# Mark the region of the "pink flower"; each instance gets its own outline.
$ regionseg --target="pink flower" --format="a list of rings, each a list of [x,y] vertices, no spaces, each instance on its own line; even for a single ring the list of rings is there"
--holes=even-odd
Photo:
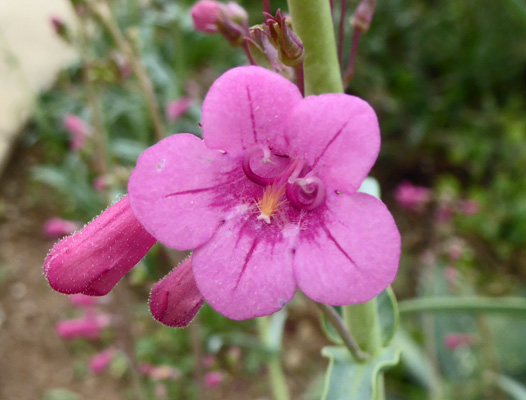
[[[416,186],[411,183],[406,181],[402,183],[396,188],[395,193],[395,198],[399,205],[401,207],[414,212],[422,211],[427,203],[431,200],[431,193],[429,189],[421,186]]]
[[[217,371],[212,371],[207,373],[206,373],[204,378],[205,382],[205,385],[210,388],[216,387],[217,386],[223,381],[224,377],[224,376],[221,372]]]
[[[92,340],[99,339],[103,328],[109,325],[110,321],[109,317],[105,315],[100,315],[96,316],[92,315],[87,315],[81,318],[59,321],[56,326],[56,331],[59,336],[64,339],[73,339],[82,338]]]
[[[454,350],[460,347],[466,347],[472,345],[474,341],[473,336],[471,335],[459,333],[450,333],[443,336],[443,345],[449,350]]]
[[[190,107],[192,103],[190,99],[186,97],[181,98],[170,102],[166,105],[165,112],[167,120],[172,123],[178,120]]]
[[[44,264],[44,273],[52,288],[62,293],[70,294],[79,293],[95,296],[106,295],[120,279],[142,258],[155,242],[154,238],[148,234],[137,220],[129,207],[129,201],[127,195],[106,210],[76,234],[66,237],[54,246],[46,258]]]
[[[382,202],[371,196],[357,191],[376,159],[380,144],[379,128],[375,113],[367,103],[357,97],[341,94],[324,94],[303,99],[296,86],[279,75],[259,67],[240,67],[227,72],[213,84],[204,101],[202,111],[203,140],[189,134],[172,135],[146,150],[139,158],[128,185],[131,206],[135,216],[149,233],[168,247],[180,250],[194,249],[191,262],[197,288],[206,301],[219,313],[236,320],[268,315],[282,308],[293,297],[297,287],[313,300],[333,305],[344,305],[368,301],[387,287],[395,277],[400,255],[400,237],[392,216]],[[166,281],[167,291],[178,290]]]
[[[160,281],[155,284],[151,291],[149,303],[151,312],[154,318],[163,324],[174,327],[186,326],[193,318],[203,303],[203,298],[196,286],[192,272],[191,261],[191,257],[189,257]]]
[[[92,185],[93,189],[98,192],[102,192],[104,190],[108,187],[108,180],[106,176],[98,176],[93,180]]]
[[[115,356],[115,350],[112,348],[108,348],[96,354],[89,360],[88,364],[88,368],[91,372],[95,373],[99,373],[103,371],[111,362]]]
[[[48,237],[52,238],[56,238],[71,234],[75,231],[80,228],[79,223],[72,221],[66,220],[59,218],[52,218],[47,220],[44,224],[42,228],[42,232]]]
[[[63,124],[64,128],[70,136],[70,146],[72,150],[77,150],[81,149],[84,145],[87,138],[91,133],[92,128],[88,125],[81,119],[77,116],[72,114],[67,114],[63,119]]]
[[[176,380],[180,378],[182,374],[178,369],[171,366],[166,365],[156,366],[149,363],[143,363],[139,365],[139,371],[144,375],[156,381],[168,379]]]

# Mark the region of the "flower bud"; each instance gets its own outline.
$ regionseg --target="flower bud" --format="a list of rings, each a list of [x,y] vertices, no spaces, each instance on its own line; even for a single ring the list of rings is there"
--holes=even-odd
[[[223,381],[224,377],[223,373],[219,371],[213,371],[206,373],[206,374],[204,378],[205,382],[205,386],[209,387],[207,388],[212,388],[217,386]]]
[[[274,46],[278,49],[279,58],[283,64],[292,67],[294,67],[302,63],[304,58],[304,49],[301,41],[297,35],[292,30],[286,17],[278,10],[275,17],[267,13],[263,13],[266,18],[265,24],[268,28],[269,35],[272,39]]]
[[[376,0],[362,0],[358,5],[354,14],[351,20],[351,25],[357,30],[362,33],[366,32],[369,28],[375,11],[376,5]]]
[[[87,137],[91,135],[92,129],[89,125],[85,123],[82,119],[77,116],[72,114],[68,114],[63,118],[62,122],[64,128],[70,136],[70,149],[75,150],[81,149],[84,145],[86,141]]]
[[[206,33],[216,33],[218,30],[216,23],[219,17],[219,12],[221,4],[216,1],[208,0],[200,0],[192,6],[190,11],[194,26],[195,30]]]
[[[80,227],[79,223],[72,221],[66,220],[59,218],[51,218],[46,221],[42,227],[42,231],[45,236],[52,238],[58,238],[72,233],[79,229]]]
[[[44,273],[51,287],[59,292],[67,294],[80,293],[96,296],[106,295],[120,279],[134,266],[138,263],[155,242],[154,237],[150,236],[134,216],[129,203],[129,198],[125,196],[76,233],[63,239],[54,246],[46,258],[44,264]]]
[[[460,333],[449,333],[443,336],[443,346],[449,350],[454,350],[460,347],[466,347],[471,345],[474,343],[474,339],[472,335]]]
[[[59,336],[64,339],[74,339],[81,338],[91,340],[95,340],[99,339],[103,328],[109,325],[110,321],[109,317],[105,315],[100,315],[96,316],[92,315],[88,315],[83,317],[75,319],[59,321],[56,326],[56,331]]]
[[[165,109],[166,119],[171,123],[175,122],[190,108],[191,104],[191,100],[186,97],[179,98],[181,99],[171,101],[167,104]]]
[[[150,296],[149,304],[151,313],[156,320],[168,326],[177,327],[186,326],[193,318],[203,303],[203,298],[196,286],[191,265],[191,257],[189,257],[162,279],[153,286]]]

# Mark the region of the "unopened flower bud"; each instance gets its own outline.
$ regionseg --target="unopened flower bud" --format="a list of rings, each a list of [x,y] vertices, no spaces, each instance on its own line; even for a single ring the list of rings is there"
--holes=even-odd
[[[66,25],[60,18],[55,16],[51,16],[50,19],[51,24],[55,33],[61,38],[67,41],[69,38],[69,33],[68,29]]]
[[[206,374],[204,378],[206,387],[210,388],[218,386],[223,380],[224,378],[224,374],[219,371],[211,371]]]
[[[77,150],[81,149],[84,145],[87,139],[91,134],[92,130],[91,126],[86,123],[79,117],[73,114],[68,114],[63,118],[62,123],[64,128],[70,137],[70,148],[73,150]]]
[[[216,1],[208,0],[200,0],[192,6],[190,11],[194,26],[195,30],[206,33],[215,33],[218,31],[216,23],[219,17],[219,11],[221,4]]]
[[[165,109],[166,119],[171,123],[175,122],[191,107],[192,101],[187,97],[183,97],[179,99],[171,101],[167,104]]]
[[[191,257],[189,257],[162,279],[153,286],[150,296],[149,304],[151,313],[156,320],[168,326],[176,327],[180,327],[188,325],[195,315],[203,303],[203,298],[196,286],[191,265]]]
[[[460,347],[466,347],[471,345],[474,343],[474,339],[472,335],[460,333],[447,333],[443,338],[443,346],[449,350],[454,350]]]
[[[362,0],[358,5],[354,14],[351,20],[351,25],[357,30],[362,33],[366,32],[369,28],[375,11],[376,5],[376,0]]]
[[[142,226],[135,217],[130,207],[128,197],[125,196],[76,233],[63,239],[54,246],[46,258],[44,264],[44,273],[51,287],[57,291],[66,294],[81,293],[94,296],[106,295],[113,287],[132,267],[136,265],[156,241]]]
[[[267,13],[264,13],[266,19],[265,23],[268,28],[269,34],[276,48],[277,48],[280,61],[287,66],[294,67],[302,63],[304,58],[304,49],[301,41],[297,35],[292,30],[285,16],[278,10],[275,17]]]

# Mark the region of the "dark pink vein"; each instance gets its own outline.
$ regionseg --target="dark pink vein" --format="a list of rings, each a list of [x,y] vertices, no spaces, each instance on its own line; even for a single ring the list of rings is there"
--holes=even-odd
[[[245,272],[247,265],[249,262],[258,243],[258,239],[257,236],[252,244],[252,245],[245,258],[243,266],[234,288],[233,291],[237,290],[237,288]]]
[[[250,111],[250,115],[253,133],[254,138],[254,142],[257,143],[257,133],[255,125],[255,121],[254,110],[253,104],[249,88],[247,85],[246,89],[247,95]]]
[[[339,136],[345,128],[349,122],[351,120],[347,120],[343,125],[336,133],[327,144],[319,155],[314,162],[311,168],[315,168],[315,167],[320,160],[328,149]]]
[[[335,245],[340,252],[357,268],[359,268],[358,266],[345,250],[344,250],[338,242],[332,235],[328,229],[324,226],[322,226],[322,228],[325,232],[327,236]]]

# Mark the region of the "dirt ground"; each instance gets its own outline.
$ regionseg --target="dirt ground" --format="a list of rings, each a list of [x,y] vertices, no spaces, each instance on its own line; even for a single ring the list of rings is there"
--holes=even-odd
[[[54,330],[55,323],[71,309],[66,297],[52,292],[42,274],[42,262],[52,242],[40,233],[40,228],[44,220],[54,215],[45,194],[30,193],[29,169],[37,160],[26,150],[18,148],[0,180],[0,400],[33,400],[46,399],[45,393],[51,389],[62,388],[78,394],[79,400],[91,399],[122,400],[122,383],[104,374],[96,376],[89,374],[81,379],[74,375],[74,357],[67,344],[57,336]]]

